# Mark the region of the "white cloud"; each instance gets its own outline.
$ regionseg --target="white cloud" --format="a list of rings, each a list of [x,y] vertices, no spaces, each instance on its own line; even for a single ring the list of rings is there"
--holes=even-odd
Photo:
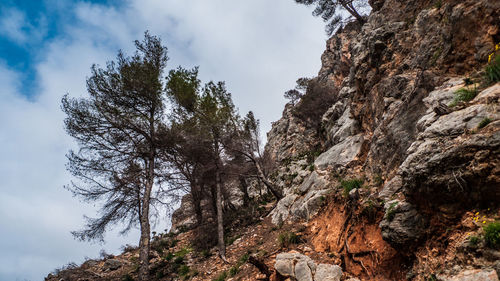
[[[19,44],[31,43],[36,42],[43,38],[47,31],[47,25],[46,18],[43,16],[37,19],[36,25],[29,21],[29,20],[23,12],[15,8],[8,8],[0,10],[0,34]]]
[[[279,119],[285,102],[281,94],[293,86],[297,77],[312,76],[319,70],[321,53],[325,46],[322,21],[310,16],[310,11],[294,4],[294,0],[211,0],[134,0],[119,8],[80,2],[64,13],[74,13],[76,21],[59,23],[64,31],[38,50],[36,70],[38,86],[30,101],[20,94],[22,76],[0,63],[0,165],[0,249],[0,280],[30,279],[39,280],[51,270],[70,261],[81,262],[84,256],[96,256],[101,246],[74,241],[69,232],[83,225],[82,214],[93,215],[95,208],[81,203],[61,187],[71,179],[64,169],[66,151],[72,146],[72,141],[63,130],[63,114],[59,108],[62,95],[82,96],[86,94],[85,79],[93,62],[102,65],[115,58],[117,50],[121,48],[129,53],[134,50],[133,39],[140,39],[145,30],[162,37],[169,50],[169,67],[174,68],[178,65],[189,67],[199,65],[202,80],[225,80],[236,104],[242,112],[253,110],[262,122],[264,132],[270,130],[270,122]],[[0,33],[19,43],[29,42],[30,27],[22,13],[14,9],[0,20]],[[114,230],[107,235],[107,250],[115,251],[124,243],[137,243],[137,232],[125,237],[118,237]]]

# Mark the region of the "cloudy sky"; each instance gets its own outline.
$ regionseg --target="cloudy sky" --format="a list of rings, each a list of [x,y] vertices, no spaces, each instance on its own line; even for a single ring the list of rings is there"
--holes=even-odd
[[[80,202],[62,187],[71,180],[65,169],[65,154],[73,144],[63,129],[63,115],[60,109],[60,99],[66,93],[75,96],[85,96],[85,80],[93,63],[103,65],[107,61],[114,59],[119,49],[129,53],[134,50],[133,40],[141,39],[145,30],[160,36],[169,49],[169,68],[199,66],[202,80],[225,80],[241,113],[252,109],[261,120],[262,130],[267,133],[271,123],[280,117],[285,101],[281,94],[294,86],[294,81],[299,77],[315,75],[320,68],[320,56],[325,46],[326,38],[321,20],[312,17],[309,9],[295,4],[293,0],[162,0],[95,1],[49,0],[30,1],[2,0],[0,4],[0,281],[21,280],[41,280],[52,270],[71,261],[79,263],[86,257],[96,257],[101,249],[116,253],[122,244],[138,244],[137,230],[124,237],[117,235],[117,231],[108,232],[105,245],[77,242],[72,237],[69,231],[79,229],[83,224],[82,214],[95,215],[95,207]]]

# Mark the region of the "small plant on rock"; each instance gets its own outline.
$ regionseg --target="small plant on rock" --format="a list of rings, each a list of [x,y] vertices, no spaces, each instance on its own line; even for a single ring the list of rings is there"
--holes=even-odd
[[[461,102],[467,102],[475,98],[478,93],[478,91],[476,87],[470,87],[466,88],[462,88],[456,91],[454,100],[451,102],[449,106],[453,107],[457,105]]]
[[[348,196],[350,191],[356,188],[360,188],[363,184],[364,181],[361,179],[352,179],[348,180],[342,180],[341,182],[341,186],[343,189],[343,194],[344,196]]]
[[[490,118],[486,117],[482,119],[480,123],[479,123],[477,128],[480,129],[486,127],[492,120]]]
[[[293,244],[297,244],[300,243],[300,237],[296,234],[293,232],[286,231],[288,232],[284,232],[279,235],[278,240],[280,247],[288,247]]]
[[[480,238],[476,236],[471,236],[468,238],[469,244],[472,247],[477,247],[478,243],[479,245],[480,239]]]
[[[497,249],[500,248],[500,222],[493,222],[484,227],[484,239],[488,247],[495,248]]]
[[[492,84],[497,82],[500,81],[500,52],[498,52],[500,49],[500,43],[496,45],[495,49],[496,49],[489,57],[489,62],[487,66],[485,68],[485,77],[486,81],[488,84]]]
[[[398,202],[393,202],[389,207],[386,214],[386,217],[388,221],[392,221],[394,218],[396,213],[395,209],[398,204]]]

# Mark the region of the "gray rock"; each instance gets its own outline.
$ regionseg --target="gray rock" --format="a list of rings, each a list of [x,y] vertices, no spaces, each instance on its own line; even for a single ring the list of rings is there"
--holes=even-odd
[[[340,280],[342,276],[342,271],[340,267],[336,265],[324,264],[319,264],[316,269],[316,272],[314,276],[314,281],[340,281]]]
[[[300,281],[339,281],[342,275],[342,271],[340,267],[336,265],[322,264],[317,265],[314,261],[307,256],[299,253],[281,253],[276,256],[275,268],[279,274],[285,277],[289,277],[295,280]]]
[[[387,201],[388,200],[396,193],[402,188],[402,178],[398,175],[397,175],[387,182],[384,185],[381,191],[379,192],[378,197],[382,199]]]
[[[345,139],[341,142],[333,146],[325,152],[320,155],[315,161],[315,165],[320,169],[326,169],[327,167],[331,167],[335,169],[339,169],[344,167],[356,160],[359,153],[360,153],[361,149],[364,139],[362,135],[351,136]]]
[[[272,223],[276,225],[280,225],[288,218],[290,211],[289,209],[295,201],[299,196],[295,194],[291,194],[286,196],[279,201],[274,209],[270,214],[272,218]]]
[[[114,259],[109,259],[105,261],[103,268],[104,271],[113,271],[118,269],[122,266],[122,262],[120,260]]]
[[[308,264],[307,261],[299,261],[295,266],[295,273],[294,277],[298,280],[296,281],[313,281],[313,276],[311,270],[311,269]]]
[[[425,220],[410,203],[394,200],[386,203],[384,207],[385,209],[385,214],[384,218],[379,225],[382,231],[382,238],[395,247],[404,247],[412,245],[422,237],[425,231]]]
[[[438,276],[438,279],[442,281],[499,281],[498,276],[496,271],[492,269],[477,269],[475,270],[466,270],[456,275],[452,276]]]

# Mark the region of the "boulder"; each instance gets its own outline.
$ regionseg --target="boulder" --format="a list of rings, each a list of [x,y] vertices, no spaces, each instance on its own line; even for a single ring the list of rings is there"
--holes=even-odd
[[[340,267],[336,265],[322,264],[317,265],[312,259],[305,255],[298,253],[291,252],[289,253],[281,253],[276,256],[275,268],[280,275],[291,278],[298,281],[340,281],[342,275],[342,271]]]
[[[384,207],[385,209],[385,214],[384,218],[379,225],[381,229],[383,239],[395,247],[405,247],[413,245],[423,236],[425,229],[426,221],[418,212],[413,205],[407,202],[397,200],[393,200],[386,203]]]
[[[314,281],[340,281],[342,275],[342,271],[340,267],[341,266],[336,265],[326,264],[319,264],[316,269],[316,272],[314,276]]]

